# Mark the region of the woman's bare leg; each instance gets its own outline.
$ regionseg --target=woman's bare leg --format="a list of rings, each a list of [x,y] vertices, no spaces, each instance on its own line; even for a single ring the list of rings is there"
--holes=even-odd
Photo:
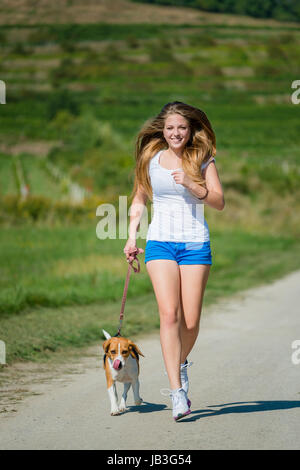
[[[146,267],[152,283],[158,306],[160,317],[160,337],[163,356],[170,383],[171,389],[177,389],[181,387],[180,374],[181,343],[180,328],[181,319],[180,318],[180,278],[179,267],[176,261],[170,260],[151,260],[146,263]]]
[[[195,344],[199,331],[200,318],[204,294],[210,270],[210,265],[179,265],[180,273],[180,282],[181,290],[180,294],[181,316],[180,330],[181,342],[181,361],[182,365]]]

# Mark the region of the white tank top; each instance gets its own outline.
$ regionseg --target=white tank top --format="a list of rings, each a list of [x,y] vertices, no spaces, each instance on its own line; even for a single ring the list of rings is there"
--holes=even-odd
[[[204,217],[204,203],[200,200],[181,184],[177,184],[171,174],[175,169],[167,169],[161,166],[159,162],[160,155],[163,150],[159,150],[150,161],[149,166],[149,174],[151,182],[153,194],[153,217],[148,229],[146,241],[151,240],[182,242],[202,242],[209,241],[209,231],[208,226]],[[202,165],[202,170],[212,161],[216,161],[212,157],[209,161]]]

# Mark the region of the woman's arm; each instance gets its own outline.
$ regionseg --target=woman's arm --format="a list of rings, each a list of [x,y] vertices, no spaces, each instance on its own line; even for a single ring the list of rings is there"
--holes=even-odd
[[[202,174],[206,181],[206,188],[208,189],[208,193],[206,197],[202,199],[204,203],[215,209],[219,210],[223,210],[225,206],[225,201],[222,186],[219,177],[217,169],[215,163],[212,161],[206,168],[202,170]],[[197,197],[202,198],[206,193],[206,189],[201,186],[193,180],[190,184],[188,189]]]
[[[130,209],[129,235],[129,239],[134,240],[136,239],[136,235],[142,215],[148,199],[147,195],[141,186],[139,185],[136,193],[132,201]]]
[[[136,244],[136,235],[143,212],[147,202],[148,197],[141,187],[139,186],[137,191],[133,199],[132,203],[130,207],[129,237],[127,241],[123,250],[126,256],[127,262],[131,262],[135,257],[131,254],[137,249]],[[144,249],[138,248],[138,253],[144,253]]]

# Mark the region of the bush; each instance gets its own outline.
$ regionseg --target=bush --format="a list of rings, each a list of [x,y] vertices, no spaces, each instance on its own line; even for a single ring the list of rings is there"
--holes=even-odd
[[[92,111],[88,107],[82,109],[82,113],[78,118],[74,118],[66,111],[60,111],[51,123],[54,128],[61,126],[61,131],[59,135],[62,144],[52,148],[49,152],[45,161],[45,167],[47,167],[47,163],[56,165],[66,175],[72,175],[72,181],[89,190],[95,191],[99,194],[103,194],[107,189],[110,197],[120,191],[128,191],[128,171],[132,166],[133,162],[131,157],[129,157],[123,138],[113,129],[109,123],[103,122],[96,118]]]
[[[97,196],[91,196],[85,199],[84,203],[78,204],[72,204],[66,201],[53,201],[49,198],[43,196],[29,195],[26,199],[22,200],[18,195],[6,195],[0,199],[0,224],[17,225],[30,224],[39,222],[55,224],[56,223],[63,224],[85,222],[96,219],[96,209],[100,204],[108,202]]]
[[[28,41],[32,44],[38,45],[42,45],[53,42],[56,42],[56,36],[55,32],[47,27],[37,27],[30,33],[28,37]]]
[[[61,61],[58,67],[52,70],[49,74],[49,78],[53,86],[57,86],[60,82],[67,81],[69,81],[73,79],[77,79],[78,74],[77,71],[77,66],[74,62],[70,57],[66,57],[61,60]]]
[[[140,44],[138,39],[134,36],[128,36],[126,39],[126,43],[128,48],[135,49],[139,48],[139,46]]]
[[[190,36],[189,39],[189,44],[192,46],[213,46],[217,44],[216,40],[206,32],[206,33],[195,34]]]
[[[64,39],[60,41],[59,45],[62,51],[69,53],[73,53],[76,49],[76,47],[75,43],[68,39]]]
[[[119,49],[115,44],[109,44],[104,50],[102,54],[102,59],[107,62],[118,62],[123,60],[121,59],[123,59]]]
[[[33,53],[32,49],[29,48],[24,46],[23,43],[19,42],[15,43],[11,49],[11,54],[13,54],[23,56],[27,56],[32,54]]]
[[[1,44],[5,44],[7,43],[7,39],[6,36],[3,31],[0,31],[0,42]]]
[[[167,40],[163,39],[158,40],[160,41],[151,42],[151,43],[147,45],[147,51],[150,57],[151,61],[158,62],[174,62],[175,58],[173,54],[172,48],[170,44]]]
[[[67,89],[59,89],[59,90],[49,95],[47,103],[47,108],[46,115],[49,120],[54,118],[58,112],[58,111],[62,110],[66,110],[70,113],[74,115],[78,115],[79,113],[80,107],[73,94]]]
[[[271,65],[267,64],[261,64],[255,67],[255,74],[259,77],[264,77],[267,79],[271,77],[278,77],[285,73],[284,72],[280,66]]]

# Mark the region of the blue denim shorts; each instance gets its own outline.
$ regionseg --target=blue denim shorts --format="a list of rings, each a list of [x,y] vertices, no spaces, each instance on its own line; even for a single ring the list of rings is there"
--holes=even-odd
[[[146,263],[151,260],[161,259],[174,260],[180,265],[205,264],[212,265],[212,259],[210,241],[202,242],[178,242],[164,241],[148,240],[145,249],[145,258],[144,262]]]

